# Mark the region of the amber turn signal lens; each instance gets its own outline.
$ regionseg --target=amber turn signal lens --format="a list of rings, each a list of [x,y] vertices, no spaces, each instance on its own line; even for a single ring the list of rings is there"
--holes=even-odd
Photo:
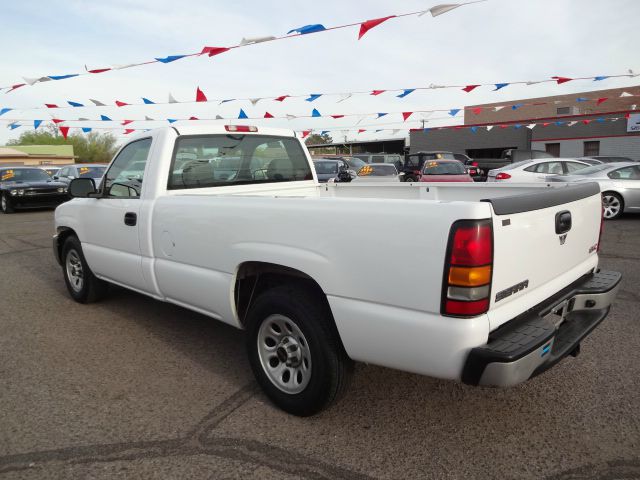
[[[487,265],[488,266],[476,267],[450,267],[448,282],[452,285],[468,287],[474,287],[489,284],[491,279],[491,266]]]

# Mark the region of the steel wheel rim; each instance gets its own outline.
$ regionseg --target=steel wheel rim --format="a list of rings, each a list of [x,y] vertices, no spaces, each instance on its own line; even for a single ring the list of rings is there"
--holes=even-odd
[[[310,380],[312,372],[311,354],[307,340],[299,327],[289,318],[280,314],[274,314],[266,318],[260,326],[257,337],[257,345],[260,362],[265,373],[273,385],[285,393],[294,395],[302,392],[307,386]]]
[[[83,286],[83,270],[82,263],[78,254],[75,249],[71,249],[68,253],[66,259],[65,264],[67,276],[69,283],[74,291],[77,292],[81,291]]]
[[[614,217],[619,213],[621,208],[621,204],[620,200],[616,197],[612,195],[604,195],[603,198],[604,218],[610,218]]]
[[[7,200],[5,195],[2,195],[1,200],[1,205],[2,211],[6,211],[7,209]]]

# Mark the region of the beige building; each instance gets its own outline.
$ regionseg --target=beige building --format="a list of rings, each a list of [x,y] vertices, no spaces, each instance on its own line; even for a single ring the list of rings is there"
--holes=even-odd
[[[8,165],[13,166],[25,165],[26,166],[49,165],[63,165],[75,163],[75,157],[72,145],[30,145],[28,146],[20,146],[0,147],[0,166]]]

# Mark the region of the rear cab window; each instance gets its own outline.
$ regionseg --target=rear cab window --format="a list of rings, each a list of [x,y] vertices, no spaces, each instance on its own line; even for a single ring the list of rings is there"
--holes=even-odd
[[[235,134],[187,135],[179,137],[176,141],[167,188],[171,190],[235,185],[300,181],[313,179],[310,165],[299,141],[294,137],[279,137],[275,136]]]

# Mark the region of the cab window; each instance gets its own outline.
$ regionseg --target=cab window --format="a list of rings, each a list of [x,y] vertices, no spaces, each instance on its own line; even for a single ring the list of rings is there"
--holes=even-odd
[[[104,182],[102,188],[103,195],[107,197],[116,197],[139,198],[141,191],[143,180],[144,171],[150,150],[152,139],[147,138],[132,142],[123,148],[111,165],[104,178]]]

